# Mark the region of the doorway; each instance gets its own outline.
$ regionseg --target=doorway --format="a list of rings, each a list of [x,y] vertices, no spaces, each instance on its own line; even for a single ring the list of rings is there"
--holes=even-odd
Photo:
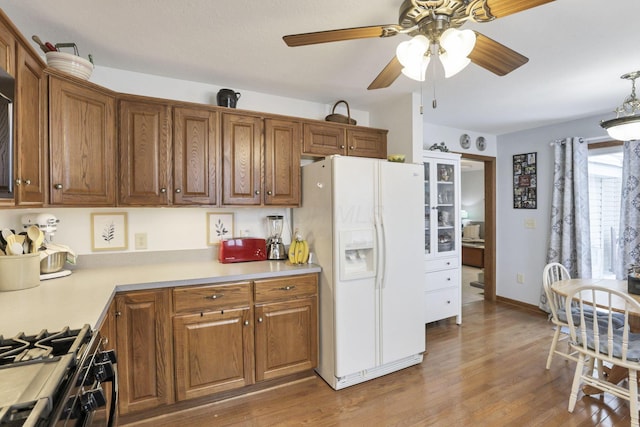
[[[483,194],[484,198],[484,222],[483,226],[484,242],[484,248],[482,256],[482,260],[484,280],[484,300],[489,301],[496,301],[496,293],[495,272],[496,268],[495,259],[496,247],[495,249],[496,235],[496,198],[495,194],[496,182],[496,158],[492,157],[466,153],[462,153],[462,159],[482,163],[484,182]]]

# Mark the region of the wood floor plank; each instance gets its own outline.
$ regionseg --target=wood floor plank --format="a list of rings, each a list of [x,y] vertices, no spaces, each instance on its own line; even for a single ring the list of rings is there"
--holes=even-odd
[[[556,426],[610,426],[629,425],[628,403],[610,395],[580,396],[573,414],[566,411],[575,365],[558,357],[554,358],[550,371],[545,369],[546,357],[554,330],[544,315],[506,304],[479,301],[463,305],[463,323],[460,327],[451,319],[430,324],[426,326],[427,353],[422,364],[335,392],[319,376],[278,388],[207,405],[198,409],[130,424],[137,427],[192,426],[244,426],[251,427],[274,426],[364,426],[368,427],[385,426],[403,427],[424,426]]]

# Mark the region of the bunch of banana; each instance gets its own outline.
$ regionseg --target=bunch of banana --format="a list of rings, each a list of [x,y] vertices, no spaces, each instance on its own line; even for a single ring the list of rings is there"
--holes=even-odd
[[[302,264],[307,263],[309,256],[309,247],[307,241],[303,239],[300,233],[296,229],[295,238],[291,243],[288,254],[289,261],[293,264]]]

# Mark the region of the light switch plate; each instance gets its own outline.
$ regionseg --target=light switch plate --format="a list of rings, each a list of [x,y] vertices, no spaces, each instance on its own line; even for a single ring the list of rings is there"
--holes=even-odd
[[[135,236],[135,249],[138,250],[147,249],[147,234],[145,233],[136,233]]]

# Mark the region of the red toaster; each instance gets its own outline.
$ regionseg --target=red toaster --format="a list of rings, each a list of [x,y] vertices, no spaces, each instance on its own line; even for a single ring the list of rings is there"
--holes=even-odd
[[[254,261],[262,261],[267,259],[266,250],[266,240],[259,238],[234,238],[221,241],[219,251],[219,262],[224,263],[228,263]]]

